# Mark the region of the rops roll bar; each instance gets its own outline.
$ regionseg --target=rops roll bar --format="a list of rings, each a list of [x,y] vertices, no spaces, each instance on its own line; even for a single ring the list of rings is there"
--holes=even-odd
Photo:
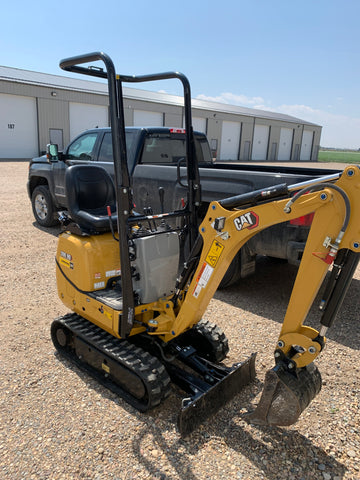
[[[196,156],[192,124],[191,107],[191,95],[190,84],[186,76],[178,72],[169,72],[137,76],[133,75],[117,75],[113,62],[109,56],[102,52],[93,52],[87,54],[71,57],[61,60],[60,66],[63,70],[100,78],[107,79],[108,85],[110,112],[110,122],[112,135],[117,204],[120,259],[122,276],[123,308],[119,323],[119,334],[123,338],[129,335],[133,324],[135,303],[132,284],[131,265],[129,251],[129,218],[132,214],[133,204],[130,178],[128,169],[127,158],[122,83],[138,83],[170,79],[179,79],[183,85],[184,97],[184,110],[185,124],[188,190],[188,197],[187,208],[189,221],[190,245],[194,244],[197,233],[197,211],[200,204],[201,194],[198,165]],[[85,67],[81,65],[101,60],[105,64],[105,69],[93,66]]]

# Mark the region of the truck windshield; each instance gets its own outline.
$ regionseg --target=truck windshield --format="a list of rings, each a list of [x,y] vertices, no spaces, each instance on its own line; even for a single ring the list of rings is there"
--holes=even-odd
[[[69,147],[67,154],[67,158],[74,160],[78,159],[87,160],[93,160],[93,151],[97,138],[97,133],[86,133],[75,140]]]
[[[185,136],[181,134],[153,134],[146,137],[142,156],[141,163],[146,164],[177,164],[179,160],[186,158],[186,147]],[[211,155],[209,146],[206,138],[195,136],[195,148],[198,161],[198,164],[211,163]]]

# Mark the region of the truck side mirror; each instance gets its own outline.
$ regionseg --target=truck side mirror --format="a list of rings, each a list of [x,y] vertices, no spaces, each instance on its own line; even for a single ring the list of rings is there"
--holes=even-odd
[[[58,160],[58,156],[59,154],[58,149],[58,145],[56,144],[47,144],[46,150],[46,154],[47,158],[51,161]]]

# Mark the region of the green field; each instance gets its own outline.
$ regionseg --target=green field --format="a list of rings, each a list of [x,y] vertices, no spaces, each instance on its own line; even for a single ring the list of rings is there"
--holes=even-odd
[[[333,162],[348,163],[352,164],[356,163],[360,163],[360,152],[354,151],[329,150],[328,150],[319,150],[318,161],[321,162]]]

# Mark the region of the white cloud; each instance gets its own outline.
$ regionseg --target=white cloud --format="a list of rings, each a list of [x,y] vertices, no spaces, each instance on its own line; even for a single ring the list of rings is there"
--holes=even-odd
[[[265,101],[262,97],[249,97],[245,95],[239,95],[228,92],[224,92],[219,95],[214,97],[201,94],[199,94],[196,98],[200,100],[210,101],[234,105],[244,106],[248,106],[257,107]]]
[[[360,118],[355,118],[344,115],[331,113],[327,111],[313,108],[309,106],[296,104],[291,105],[285,104],[277,106],[272,106],[261,97],[256,96],[252,97],[224,92],[217,96],[209,96],[201,94],[196,97],[197,99],[234,105],[245,106],[253,108],[281,113],[296,117],[309,122],[317,124],[322,126],[321,146],[340,148],[352,148],[356,149],[360,148]]]
[[[343,148],[360,148],[360,118],[355,118],[345,115],[332,113],[322,110],[317,109],[304,105],[281,105],[272,110],[290,115],[322,126],[321,146]]]

